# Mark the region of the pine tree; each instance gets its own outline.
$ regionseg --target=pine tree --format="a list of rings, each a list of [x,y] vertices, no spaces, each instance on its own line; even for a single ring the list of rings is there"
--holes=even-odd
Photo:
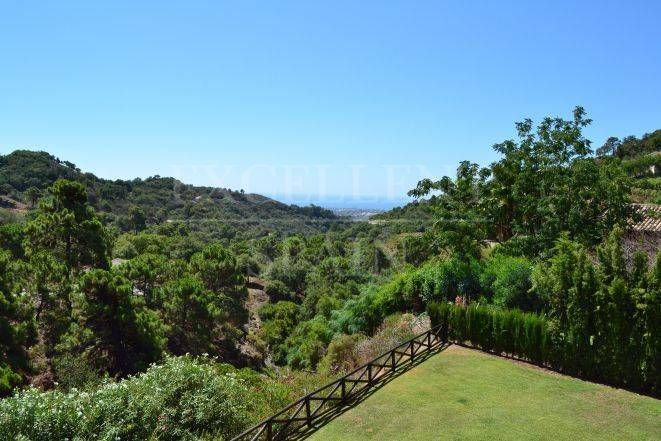
[[[27,339],[28,324],[25,320],[20,324],[24,317],[14,295],[12,286],[15,279],[15,270],[11,262],[11,257],[8,252],[0,251],[0,397],[9,394],[14,386],[18,385],[22,380],[22,374],[28,369],[28,361],[26,352],[24,347]]]

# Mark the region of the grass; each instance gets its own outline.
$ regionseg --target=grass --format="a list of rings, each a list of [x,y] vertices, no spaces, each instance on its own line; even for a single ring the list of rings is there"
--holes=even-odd
[[[661,401],[629,392],[579,380],[543,370],[535,367],[456,346],[451,347],[388,383],[362,403],[351,409],[312,435],[311,440],[453,440],[457,439],[486,440],[564,440],[616,439],[621,440],[661,440]]]

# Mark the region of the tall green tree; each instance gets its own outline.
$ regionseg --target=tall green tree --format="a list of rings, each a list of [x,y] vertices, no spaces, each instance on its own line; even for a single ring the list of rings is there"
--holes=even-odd
[[[568,289],[567,308],[568,329],[567,336],[567,343],[572,347],[575,360],[581,375],[593,376],[597,363],[590,348],[595,344],[595,339],[597,335],[595,314],[596,310],[595,295],[599,288],[598,280],[594,268],[585,250],[579,248],[576,258],[576,265],[573,270],[572,286]]]
[[[530,119],[517,123],[518,140],[505,140],[493,147],[502,158],[481,171],[476,164],[464,162],[459,167],[456,179],[445,177],[438,181],[423,180],[408,194],[418,197],[429,195],[434,191],[440,191],[442,195],[429,201],[437,207],[435,215],[436,228],[443,244],[459,254],[477,256],[482,242],[487,238],[507,243],[510,252],[532,256],[549,253],[562,232],[566,232],[569,238],[588,246],[596,245],[616,225],[624,226],[632,215],[630,205],[631,181],[616,159],[596,161],[591,155],[590,142],[582,132],[591,123],[582,107],[575,107],[572,120],[546,117],[535,127]]]
[[[105,371],[112,375],[122,376],[140,371],[161,357],[166,343],[165,330],[156,313],[143,307],[139,298],[131,298],[131,286],[129,281],[117,273],[100,269],[94,269],[84,274],[80,280],[81,297],[77,306],[77,325],[68,340],[72,349],[81,351],[86,358],[101,371]]]
[[[497,210],[490,216],[501,224],[510,225],[510,231],[505,231],[501,239],[506,240],[514,236],[527,246],[526,251],[535,254],[545,249],[550,249],[562,231],[568,232],[570,239],[576,239],[587,245],[594,245],[611,230],[614,225],[624,223],[628,215],[627,207],[630,187],[627,177],[614,163],[609,162],[607,172],[601,172],[599,167],[591,157],[590,141],[583,135],[583,129],[591,123],[582,107],[576,107],[571,121],[558,118],[545,118],[535,129],[531,120],[517,123],[518,141],[506,141],[493,147],[504,156],[491,166],[493,178],[490,183],[491,196],[502,203],[489,205]]]
[[[49,250],[56,258],[65,263],[70,274],[80,271],[85,265],[107,269],[109,265],[109,236],[87,201],[87,192],[81,183],[60,179],[49,189],[50,197],[41,202],[36,218],[28,223],[25,229],[26,235],[25,247],[28,253],[35,253],[41,250]]]
[[[170,264],[164,255],[152,253],[145,253],[137,256],[120,266],[118,270],[132,283],[132,287],[143,295],[146,306],[150,308],[158,308],[163,300],[155,294],[158,288],[163,286],[166,282],[174,277],[176,271],[173,271]]]
[[[194,254],[191,258],[189,266],[191,273],[199,278],[207,289],[215,293],[221,300],[224,309],[229,312],[229,318],[233,325],[239,327],[247,321],[247,313],[244,303],[247,298],[247,289],[245,283],[245,279],[234,255],[220,244],[213,244],[204,248],[201,252]]]
[[[452,179],[446,176],[437,181],[426,179],[419,182],[416,188],[409,192],[409,196],[423,197],[439,191],[443,194],[439,197],[433,199],[435,216],[434,229],[438,236],[440,246],[448,248],[459,256],[469,258],[480,256],[480,249],[487,237],[487,226],[485,222],[484,201],[484,191],[488,172],[480,169],[478,165],[464,160],[457,169],[456,179]]]
[[[642,341],[644,345],[644,355],[642,367],[642,373],[644,377],[646,386],[650,388],[653,393],[657,394],[661,393],[661,326],[658,325],[661,323],[661,255],[657,254],[655,265],[650,270],[648,274],[648,288],[644,295],[642,305],[642,317],[644,321],[644,332]]]
[[[128,214],[129,222],[133,231],[137,233],[145,229],[146,227],[146,217],[145,213],[141,207],[132,205],[134,206],[129,207]]]
[[[10,254],[5,251],[0,251],[0,397],[8,395],[15,386],[21,383],[23,374],[28,370],[28,360],[25,346],[27,342],[29,327],[29,322],[22,312],[13,291],[16,278],[16,269],[12,263]]]
[[[37,329],[37,344],[31,351],[39,354],[39,363],[34,363],[38,379],[37,383],[44,388],[50,388],[54,385],[55,379],[53,362],[56,354],[55,348],[61,336],[66,333],[71,323],[71,316],[72,310],[70,298],[71,285],[67,279],[67,270],[65,264],[59,261],[48,251],[42,250],[30,255],[29,259],[22,267],[22,275],[23,291],[27,293],[34,307],[34,319]]]
[[[597,148],[596,152],[597,156],[603,157],[606,156],[615,156],[622,143],[617,137],[609,137],[601,147]]]
[[[187,353],[198,355],[205,353],[212,353],[218,356],[218,349],[215,345],[222,339],[221,325],[227,318],[227,312],[223,311],[219,296],[208,289],[204,285],[198,278],[187,276],[166,284],[160,292],[164,302],[162,307],[164,320],[169,327],[168,334],[168,347],[174,354],[181,355]]]

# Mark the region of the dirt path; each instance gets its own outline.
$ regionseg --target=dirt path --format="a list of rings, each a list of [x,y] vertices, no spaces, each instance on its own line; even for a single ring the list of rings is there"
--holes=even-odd
[[[257,312],[262,305],[268,303],[269,298],[264,289],[265,283],[260,279],[253,277],[248,277],[247,285],[248,289],[248,297],[246,305],[249,315],[248,322],[244,329],[247,335],[256,333],[261,327],[261,321]],[[248,338],[244,338],[239,347],[242,353],[252,359],[257,359],[261,358],[261,352],[252,343]]]

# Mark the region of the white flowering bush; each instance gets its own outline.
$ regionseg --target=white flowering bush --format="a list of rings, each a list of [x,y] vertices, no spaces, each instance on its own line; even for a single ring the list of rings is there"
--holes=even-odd
[[[203,438],[228,439],[284,403],[287,398],[278,385],[264,380],[254,372],[235,369],[231,366],[217,363],[209,359],[185,356],[167,358],[163,364],[151,366],[145,373],[116,382],[108,382],[90,392],[82,392],[74,389],[66,393],[58,391],[42,392],[35,389],[28,389],[0,401],[0,439],[45,440],[139,440],[148,439],[171,440],[191,440]]]

